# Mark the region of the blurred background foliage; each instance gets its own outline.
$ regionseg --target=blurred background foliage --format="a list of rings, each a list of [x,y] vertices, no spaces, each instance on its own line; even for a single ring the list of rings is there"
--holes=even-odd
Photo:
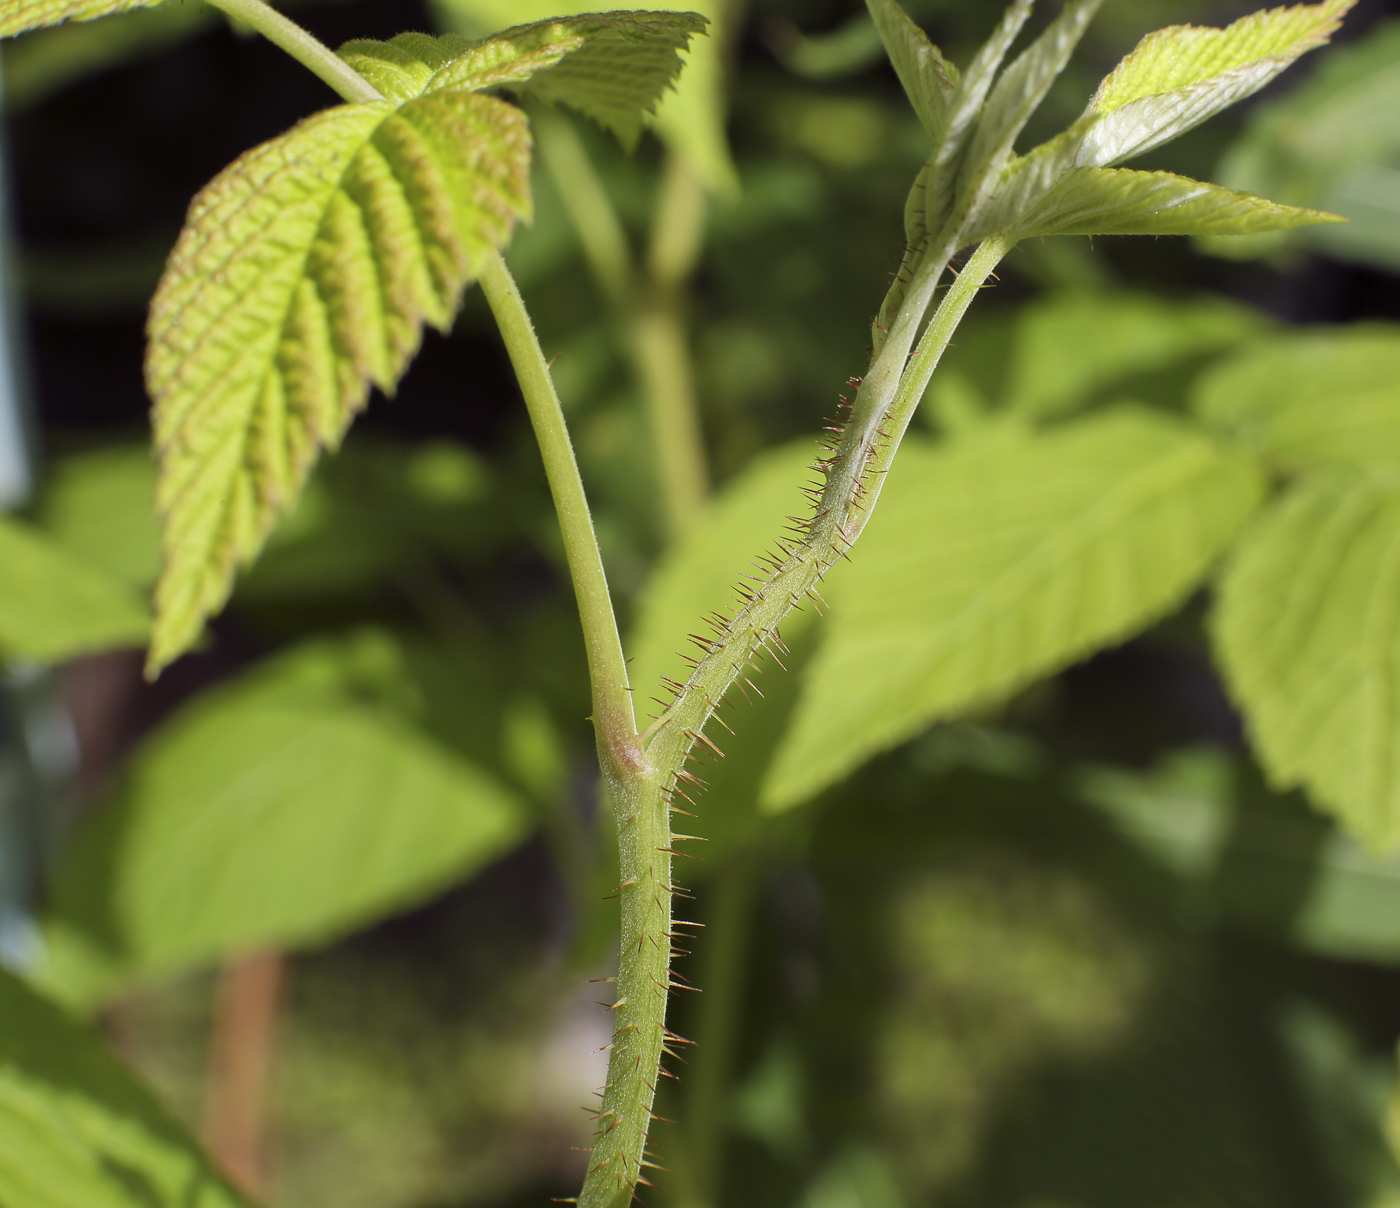
[[[5,722],[5,953],[57,994],[87,1009],[177,1115],[206,1132],[217,959],[246,941],[291,948],[266,1122],[269,1202],[308,1208],[526,1208],[575,1191],[609,1027],[586,980],[608,973],[608,825],[598,818],[583,662],[552,511],[522,407],[481,300],[471,296],[451,337],[431,335],[396,399],[376,399],[340,454],[327,460],[201,650],[149,686],[131,649],[86,656],[46,676],[13,661]],[[662,1095],[656,1145],[666,1167],[646,1202],[839,1208],[1397,1208],[1400,1174],[1386,1135],[1400,1013],[1400,861],[1368,854],[1299,796],[1268,789],[1207,654],[1200,596],[1141,636],[882,754],[801,810],[765,815],[756,793],[795,696],[797,678],[770,671],[697,810],[710,849],[691,871],[694,918],[712,924],[680,971],[708,991],[674,1003],[673,1027],[702,1044]],[[733,0],[709,5],[718,36],[635,155],[573,119],[557,140],[588,157],[632,245],[642,247],[676,156],[702,189],[703,245],[669,282],[692,358],[711,475],[733,515],[713,552],[770,539],[791,475],[847,378],[863,369],[869,324],[899,257],[903,198],[924,154],[921,131],[856,0]],[[141,367],[143,310],[192,193],[228,161],[329,100],[314,77],[192,0],[28,36],[2,48],[17,304],[39,484],[23,515],[78,561],[137,593],[157,571]],[[1056,417],[1122,397],[1181,412],[1204,371],[1290,326],[1400,320],[1400,8],[1362,0],[1339,41],[1245,107],[1175,143],[1153,165],[1347,215],[1353,222],[1198,248],[1177,240],[1062,240],[1019,248],[963,327],[922,413],[928,439],[956,432],[989,407]],[[626,629],[647,590],[699,611],[690,582],[650,578],[670,540],[626,313],[609,302],[570,213],[572,182],[537,164],[536,218],[509,253],[555,367]],[[1111,0],[1030,133],[1038,139],[1076,116],[1096,81],[1143,32],[1177,20],[1226,21],[1252,6],[1215,0]],[[433,27],[480,32],[557,10],[548,2],[306,0],[288,8],[327,42]],[[176,826],[143,848],[140,829],[219,801],[233,820],[281,800],[285,873],[245,908],[262,866],[233,829],[210,850]],[[998,14],[972,0],[924,0],[908,8],[952,57],[965,59]],[[649,684],[674,639],[642,628],[633,644]],[[815,643],[796,625],[787,636],[800,668]],[[407,878],[382,853],[412,849]],[[23,646],[0,615],[0,645]],[[274,885],[299,887],[284,911]]]

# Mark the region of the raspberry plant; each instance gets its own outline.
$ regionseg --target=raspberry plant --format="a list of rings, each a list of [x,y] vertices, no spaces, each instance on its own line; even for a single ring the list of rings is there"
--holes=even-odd
[[[1138,630],[1182,601],[1246,531],[1226,574],[1217,630],[1226,670],[1247,709],[1264,759],[1281,783],[1303,783],[1379,848],[1395,841],[1397,787],[1369,701],[1388,632],[1362,594],[1337,602],[1320,572],[1288,586],[1287,608],[1274,607],[1289,566],[1341,528],[1363,530],[1338,574],[1365,577],[1367,541],[1385,543],[1395,512],[1393,488],[1354,451],[1323,474],[1305,475],[1263,521],[1246,530],[1298,428],[1331,422],[1302,397],[1286,423],[1259,381],[1275,362],[1243,362],[1204,392],[1192,423],[1126,408],[1057,423],[1054,383],[1031,383],[1007,422],[979,424],[945,450],[898,450],[960,321],[1003,258],[1022,240],[1078,235],[1225,236],[1275,231],[1338,219],[1172,174],[1121,167],[1256,92],[1336,29],[1351,0],[1261,11],[1222,29],[1172,27],[1147,36],[1101,84],[1078,121],[1024,154],[1014,148],[1100,4],[1075,0],[1008,63],[1034,5],[1015,0],[986,44],[959,70],[891,0],[869,0],[870,12],[931,147],[905,204],[903,261],[873,324],[871,362],[829,424],[800,510],[738,584],[732,607],[705,618],[686,671],[661,678],[666,698],[645,727],[637,725],[629,673],[587,501],[550,370],[502,251],[530,212],[531,120],[522,104],[572,107],[632,145],[706,21],[693,13],[617,12],[553,18],[479,39],[412,34],[330,50],[260,0],[211,0],[301,61],[344,100],[239,158],[197,195],[150,309],[148,366],[163,538],[147,667],[152,677],[190,648],[301,492],[322,450],[336,449],[374,387],[391,394],[418,349],[424,323],[446,331],[471,283],[480,284],[510,356],[547,472],[585,637],[599,767],[618,832],[621,930],[610,1063],[580,1205],[620,1208],[645,1181],[656,1082],[676,1038],[665,1022],[677,939],[674,816],[701,811],[696,756],[722,755],[711,721],[758,667],[790,653],[780,628],[795,610],[824,611],[826,581],[862,537],[890,480],[889,522],[832,597],[836,614],[760,790],[773,813],[798,805],[929,722],[998,696]],[[119,1159],[139,1166],[160,1203],[236,1203],[191,1147],[161,1123],[87,1035],[7,980],[7,1012],[28,1055],[3,1104],[7,1144],[0,1181],[7,1203],[124,1203],[101,1163]],[[184,902],[147,890],[180,847],[154,824],[148,850],[128,841],[117,863],[126,952],[105,951],[82,887],[84,860],[116,860],[98,841],[60,882],[45,982],[73,1001],[92,1000],[122,961],[161,970],[265,942],[292,943],[386,911],[403,896],[403,869],[360,853],[356,886],[254,901],[235,876]],[[134,636],[132,603],[56,564],[44,572],[74,604],[70,636],[46,631],[26,653],[48,658]],[[649,681],[678,637],[664,623],[710,591],[709,570],[683,541],[643,610],[639,658]],[[419,882],[434,846],[447,869],[458,844],[505,848],[520,832],[502,793],[479,782],[470,832],[445,843],[428,819],[394,837]],[[142,6],[113,0],[4,0],[0,36]],[[982,561],[969,570],[954,547],[908,555],[924,530],[945,532],[962,507]],[[1336,668],[1322,639],[1359,623],[1372,644]],[[761,497],[790,482],[793,457],[779,457],[744,488]],[[351,692],[309,661],[293,677],[311,695]],[[50,1123],[63,1095],[76,1096],[71,1131]],[[211,822],[208,859],[237,839]],[[1343,693],[1345,709],[1320,715],[1325,693]],[[78,1188],[63,1202],[32,1187]],[[1032,500],[1013,484],[1051,483]],[[413,774],[433,782],[431,760],[416,761]],[[727,533],[721,513],[699,541]],[[1008,484],[990,506],[979,487]]]

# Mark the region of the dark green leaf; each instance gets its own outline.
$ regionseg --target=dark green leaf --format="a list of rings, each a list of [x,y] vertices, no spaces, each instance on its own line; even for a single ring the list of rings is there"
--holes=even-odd
[[[126,780],[58,867],[48,932],[54,949],[43,979],[67,998],[85,1003],[127,980],[160,974],[251,948],[318,943],[414,903],[475,870],[522,839],[530,820],[518,799],[476,766],[428,736],[411,718],[416,704],[395,643],[369,633],[354,641],[311,643],[200,699],[164,727],[136,755]]]
[[[239,1208],[244,1202],[216,1175],[195,1144],[111,1056],[96,1035],[0,969],[0,1202],[8,1208]]]

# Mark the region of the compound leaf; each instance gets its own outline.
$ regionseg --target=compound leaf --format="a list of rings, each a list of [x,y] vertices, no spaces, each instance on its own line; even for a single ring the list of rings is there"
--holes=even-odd
[[[895,0],[867,0],[870,12],[896,73],[925,129],[935,144],[942,136],[949,104],[958,80],[957,70],[942,54]]]
[[[1223,579],[1212,630],[1229,686],[1241,706],[1261,762],[1277,787],[1304,787],[1318,805],[1334,814],[1374,852],[1393,851],[1400,842],[1400,553],[1400,490],[1391,474],[1342,471],[1294,486],[1243,540]]]
[[[165,973],[236,951],[320,942],[420,900],[510,849],[527,833],[530,817],[519,799],[473,763],[433,739],[415,719],[416,702],[398,645],[380,634],[309,643],[228,686],[204,695],[156,734],[137,754],[123,785],[67,850],[55,874],[44,981],[68,1000],[87,1004],[129,979]]]
[[[95,1033],[71,1018],[7,972],[0,970],[0,1203],[26,1208],[240,1208],[246,1203],[223,1182],[192,1141],[106,1049]]]
[[[1258,91],[1304,53],[1325,44],[1356,0],[1328,0],[1324,3],[1261,11],[1242,18],[1223,29],[1183,26],[1168,27],[1147,35],[1101,84],[1086,112],[1099,118],[1085,131],[1077,166],[1105,166],[1146,151],[1189,130],[1225,108]]]
[[[229,594],[236,566],[252,561],[274,523],[293,503],[321,447],[335,447],[374,384],[391,391],[416,350],[424,321],[444,330],[450,324],[463,288],[483,256],[506,241],[516,219],[529,215],[529,135],[522,112],[491,96],[449,88],[401,103],[375,102],[329,109],[241,157],[197,196],[151,307],[147,372],[161,473],[156,506],[163,519],[164,570],[156,592],[157,622],[147,666],[154,673],[188,647]]]
[[[77,558],[42,532],[12,519],[0,515],[0,572],[5,587],[0,593],[0,657],[51,663],[102,649],[143,644],[150,631],[150,616],[139,595],[130,585],[98,566]]]
[[[1211,425],[1290,469],[1331,464],[1400,464],[1400,325],[1375,323],[1332,329],[1304,329],[1254,344],[1213,368],[1197,383],[1193,404],[1196,413]]]
[[[870,756],[915,734],[930,722],[1000,698],[1166,615],[1189,593],[1260,499],[1263,484],[1253,463],[1162,417],[1124,408],[1033,435],[1018,428],[985,427],[947,447],[904,449],[858,552],[859,574],[832,576],[827,592],[833,609],[794,719],[764,786],[767,806],[776,810],[796,804],[849,772]]]
[[[29,31],[68,22],[86,21],[158,4],[163,0],[0,0],[0,38],[11,37]]]

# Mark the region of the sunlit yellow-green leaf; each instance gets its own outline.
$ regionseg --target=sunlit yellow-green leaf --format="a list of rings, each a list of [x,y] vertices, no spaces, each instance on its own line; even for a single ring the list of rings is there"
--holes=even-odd
[[[683,154],[710,189],[731,193],[737,186],[737,173],[731,158],[725,127],[727,108],[724,58],[730,7],[724,0],[692,0],[688,3],[650,3],[648,16],[690,15],[693,10],[709,21],[708,37],[693,40],[685,52],[685,68],[674,89],[668,91],[658,106],[654,121],[657,131],[669,145]],[[520,22],[589,14],[594,6],[578,0],[433,0],[445,26],[478,35],[505,29]]]
[[[1101,84],[1086,113],[1099,117],[1085,133],[1078,166],[1106,166],[1145,151],[1182,133],[1262,88],[1301,55],[1325,44],[1356,0],[1327,0],[1320,4],[1271,9],[1246,16],[1223,29],[1175,25],[1149,34]]]
[[[523,113],[492,96],[450,88],[400,103],[387,101],[332,108],[243,156],[198,194],[151,307],[147,370],[161,474],[157,504],[163,520],[164,571],[157,589],[157,621],[148,665],[156,671],[185,649],[229,595],[234,571],[257,553],[275,520],[293,503],[320,448],[336,446],[373,384],[391,391],[418,345],[423,322],[446,329],[480,257],[505,242],[516,219],[529,214],[529,137]]]
[[[456,35],[402,34],[389,42],[357,41],[342,46],[340,54],[387,96],[402,100],[448,88],[503,86],[517,92],[575,108],[615,132],[624,145],[634,145],[645,116],[651,112],[682,70],[680,54],[707,23],[697,14],[689,12],[625,12],[544,21],[508,29],[477,43]]]
[[[1193,408],[1205,421],[1290,470],[1311,466],[1343,464],[1400,466],[1400,324],[1369,323],[1339,328],[1304,328],[1251,344],[1201,377],[1194,392]]]
[[[770,809],[791,807],[839,779],[874,754],[910,737],[931,722],[992,701],[1132,633],[1181,603],[1260,499],[1263,484],[1253,464],[1171,420],[1138,410],[1120,408],[1038,434],[993,425],[939,448],[905,447],[891,472],[878,509],[853,557],[855,573],[832,572],[825,591],[833,607],[791,728],[768,775],[763,795]]]
[[[0,969],[0,1202],[11,1208],[246,1208],[246,1202],[215,1172],[194,1141],[110,1053],[102,1038],[5,971]]]
[[[1400,486],[1393,471],[1340,471],[1294,486],[1247,536],[1224,577],[1213,629],[1228,685],[1243,710],[1254,746],[1272,780],[1281,787],[1304,787],[1315,802],[1335,815],[1374,852],[1392,851],[1400,844]]]
[[[24,32],[72,21],[85,21],[157,4],[163,0],[0,0],[0,38],[15,36]]]

